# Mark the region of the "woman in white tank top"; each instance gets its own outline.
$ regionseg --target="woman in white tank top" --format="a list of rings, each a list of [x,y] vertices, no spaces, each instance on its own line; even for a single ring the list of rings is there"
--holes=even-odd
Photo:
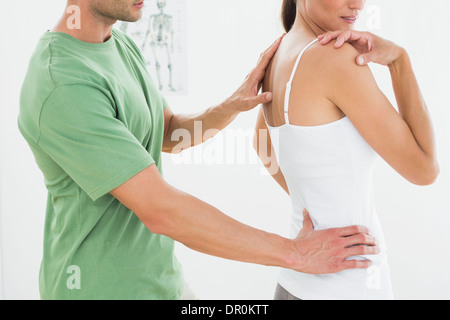
[[[308,274],[282,269],[279,278],[279,285],[291,298],[310,299],[393,299],[386,248],[382,229],[377,216],[372,195],[372,176],[378,154],[404,177],[414,184],[427,185],[434,182],[439,172],[436,156],[432,126],[406,51],[392,43],[368,33],[348,32],[330,33],[317,39],[321,34],[338,30],[350,30],[366,1],[358,0],[284,0],[283,5],[283,22],[288,32],[266,72],[264,91],[273,91],[273,101],[262,108],[257,123],[257,134],[269,130],[269,140],[258,139],[258,154],[274,178],[292,198],[292,237],[296,236],[302,228],[304,208],[309,212],[316,230],[357,225],[365,225],[377,239],[381,252],[375,256],[355,256],[350,259],[373,261],[371,268],[346,270],[335,274]],[[377,86],[367,65],[368,60],[389,66],[391,73],[399,111],[397,112]],[[361,57],[366,60],[361,67],[354,62]],[[323,45],[341,34],[336,42]],[[353,45],[343,43],[347,40],[353,41]]]

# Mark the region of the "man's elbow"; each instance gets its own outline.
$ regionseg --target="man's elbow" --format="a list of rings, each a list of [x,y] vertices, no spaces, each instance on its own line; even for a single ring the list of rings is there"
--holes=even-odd
[[[181,221],[183,220],[185,204],[189,196],[185,193],[174,189],[168,193],[162,194],[160,198],[145,209],[145,211],[138,217],[152,233],[166,236],[172,238],[182,230],[185,226]]]
[[[182,147],[178,145],[176,146],[170,146],[164,145],[162,149],[163,152],[166,153],[171,154],[175,154],[177,155],[180,154],[182,151],[187,150]]]
[[[170,236],[170,225],[172,224],[170,220],[170,208],[163,208],[165,209],[152,210],[145,213],[139,218],[145,226],[146,226],[148,230],[154,234],[162,235],[166,236]]]

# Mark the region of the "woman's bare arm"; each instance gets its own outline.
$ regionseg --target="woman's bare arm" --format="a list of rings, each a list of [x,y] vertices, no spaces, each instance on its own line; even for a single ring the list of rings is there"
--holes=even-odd
[[[425,103],[423,99],[408,56],[404,49],[395,50],[390,43],[384,43],[382,38],[372,39],[371,48],[381,48],[371,56],[366,53],[362,56],[367,60],[389,65],[394,89],[398,105],[399,113],[395,109],[379,88],[368,66],[363,64],[362,66],[355,63],[362,53],[349,44],[337,44],[343,46],[338,50],[331,44],[319,47],[320,55],[315,55],[316,63],[328,71],[329,76],[324,79],[324,86],[329,100],[336,104],[349,118],[363,137],[385,161],[410,182],[419,185],[429,185],[435,181],[439,173],[439,167],[437,161],[433,131],[430,117]],[[383,50],[387,54],[383,57]]]
[[[253,141],[253,146],[259,157],[261,161],[269,173],[274,179],[283,189],[287,194],[290,194],[288,187],[283,174],[280,168],[272,142],[264,117],[262,109],[261,109],[258,114]]]

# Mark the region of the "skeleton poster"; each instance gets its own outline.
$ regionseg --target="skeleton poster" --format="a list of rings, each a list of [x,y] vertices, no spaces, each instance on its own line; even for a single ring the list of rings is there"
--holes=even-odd
[[[146,61],[148,69],[155,83],[164,94],[187,94],[187,73],[186,66],[187,60],[186,35],[186,0],[146,0],[142,18],[136,23],[119,22],[115,27],[126,33],[133,39],[140,49]]]

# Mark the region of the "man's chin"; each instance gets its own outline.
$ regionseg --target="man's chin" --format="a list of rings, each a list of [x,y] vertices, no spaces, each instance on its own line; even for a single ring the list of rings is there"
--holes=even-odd
[[[138,14],[132,15],[125,17],[121,17],[116,20],[120,21],[133,23],[139,21],[142,17],[142,13]]]

